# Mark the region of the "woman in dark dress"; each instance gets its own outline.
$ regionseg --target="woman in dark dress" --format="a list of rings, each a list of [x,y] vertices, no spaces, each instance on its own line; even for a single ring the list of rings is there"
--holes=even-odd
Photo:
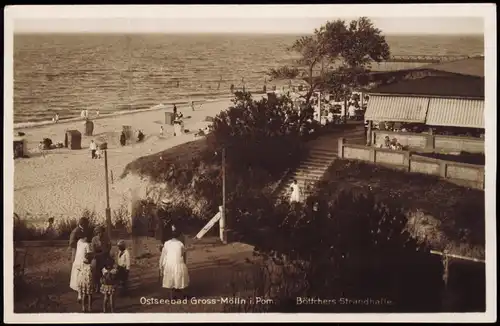
[[[98,290],[100,284],[100,280],[102,275],[102,270],[104,267],[107,260],[111,258],[110,252],[111,250],[111,242],[107,235],[105,227],[99,226],[96,231],[96,234],[93,238],[91,242],[91,250],[95,255],[92,264],[94,274],[94,278],[93,278]]]
[[[127,145],[126,144],[126,136],[124,132],[122,131],[120,138],[120,144],[123,146]]]

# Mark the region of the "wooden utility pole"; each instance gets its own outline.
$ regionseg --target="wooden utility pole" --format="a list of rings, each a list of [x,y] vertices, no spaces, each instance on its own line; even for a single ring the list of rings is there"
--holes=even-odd
[[[106,221],[107,228],[108,238],[111,239],[111,231],[112,227],[111,220],[110,203],[109,198],[109,187],[108,170],[107,149],[107,144],[103,144],[104,152],[105,173],[105,177],[106,197],[106,207],[105,211]]]
[[[227,243],[226,224],[226,150],[224,147],[222,150],[222,202],[221,217],[219,222],[220,232],[220,238],[223,243]]]

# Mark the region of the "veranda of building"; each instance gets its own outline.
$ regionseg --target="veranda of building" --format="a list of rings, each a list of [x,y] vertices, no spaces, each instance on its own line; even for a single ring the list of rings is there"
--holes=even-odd
[[[391,139],[396,138],[400,144],[406,147],[425,149],[430,151],[453,152],[484,152],[484,130],[485,126],[484,109],[484,57],[476,57],[467,59],[429,65],[405,71],[401,80],[377,87],[371,90],[365,117],[368,122],[367,143],[370,146],[381,144],[387,135]],[[376,130],[373,123],[382,121],[394,123],[407,127],[405,132],[390,130]],[[409,132],[413,130],[418,130],[418,132]]]

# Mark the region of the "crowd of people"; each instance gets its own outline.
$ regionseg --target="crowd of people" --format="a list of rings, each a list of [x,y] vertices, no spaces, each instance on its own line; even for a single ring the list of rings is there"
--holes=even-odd
[[[101,226],[96,229],[95,236],[90,232],[88,219],[83,218],[79,220],[79,225],[72,231],[69,241],[69,246],[71,250],[71,260],[72,266],[70,280],[70,288],[77,292],[77,301],[82,304],[82,312],[88,312],[92,310],[93,296],[100,293],[104,296],[103,311],[113,311],[114,307],[114,296],[115,292],[118,287],[122,290],[122,294],[126,294],[127,288],[128,276],[130,268],[130,255],[123,240],[118,241],[117,246],[119,250],[115,258],[111,254],[112,245],[105,228]]]
[[[382,148],[394,150],[403,150],[403,146],[398,142],[396,138],[394,138],[391,140],[389,136],[385,136],[384,141],[384,143],[380,144],[380,148]]]
[[[116,245],[118,249],[116,255],[112,254],[113,245],[105,227],[101,226],[96,228],[95,234],[91,234],[89,219],[81,218],[78,225],[70,234],[69,245],[71,252],[71,263],[70,288],[76,292],[78,301],[81,305],[82,312],[92,312],[93,296],[101,294],[103,298],[102,312],[113,312],[115,307],[116,295],[129,295],[129,275],[131,267],[131,256],[124,240],[119,240]],[[159,268],[162,287],[170,290],[170,298],[182,294],[182,290],[187,288],[189,284],[189,276],[186,261],[186,250],[184,244],[180,239],[180,233],[172,224],[168,233],[168,239],[164,239],[159,262]]]

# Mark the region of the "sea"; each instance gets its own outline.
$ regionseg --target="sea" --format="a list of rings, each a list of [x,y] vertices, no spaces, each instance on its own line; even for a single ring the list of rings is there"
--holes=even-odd
[[[14,126],[51,120],[57,112],[61,119],[78,117],[82,109],[97,110],[102,114],[131,110],[146,109],[159,104],[186,103],[190,101],[204,101],[230,96],[231,84],[235,89],[262,90],[264,84],[271,85],[266,74],[269,69],[285,65],[293,65],[297,56],[287,50],[300,35],[183,34],[14,34]],[[478,35],[387,35],[386,39],[393,55],[479,55],[484,53],[484,36]]]

